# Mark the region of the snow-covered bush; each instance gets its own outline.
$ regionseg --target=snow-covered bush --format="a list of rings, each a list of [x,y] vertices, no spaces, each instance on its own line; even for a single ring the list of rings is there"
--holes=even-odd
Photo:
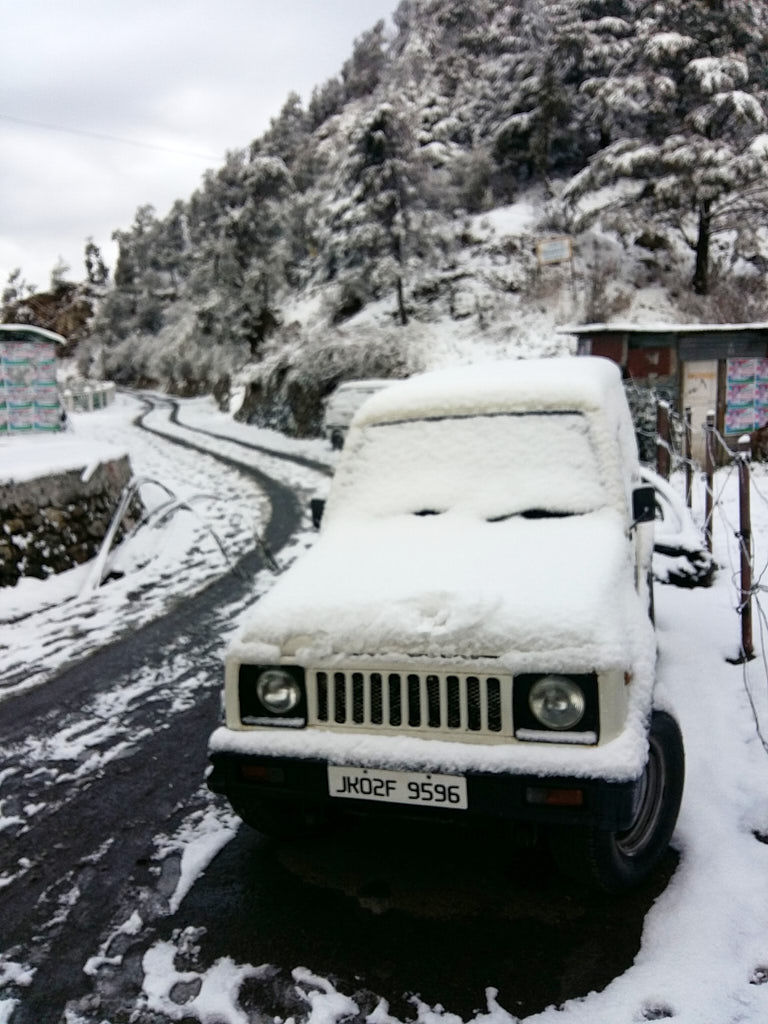
[[[322,431],[323,400],[343,381],[372,378],[400,378],[422,369],[412,350],[407,333],[394,328],[375,332],[375,341],[370,337],[353,337],[337,332],[330,338],[324,334],[305,341],[298,350],[289,351],[283,350],[276,356],[261,363],[249,375],[242,404],[236,415],[238,420],[279,429],[296,436],[319,436]]]

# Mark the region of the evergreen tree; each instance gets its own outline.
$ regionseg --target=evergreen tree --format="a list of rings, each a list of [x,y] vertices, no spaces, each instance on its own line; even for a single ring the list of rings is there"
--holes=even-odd
[[[115,286],[123,290],[132,290],[136,282],[137,276],[137,268],[134,257],[131,236],[130,232],[117,230],[112,233],[112,240],[118,244],[118,255],[115,268],[114,277]]]
[[[101,251],[90,236],[86,241],[84,256],[84,261],[86,272],[86,277],[89,285],[93,286],[102,287],[107,283],[109,275],[109,271],[102,257]]]
[[[21,268],[18,267],[11,271],[1,297],[3,309],[3,320],[5,320],[6,314],[6,308],[24,301],[36,292],[36,286],[27,282],[23,277]]]
[[[578,204],[585,196],[609,184],[626,183],[618,207],[633,206],[635,215],[659,217],[679,231],[696,256],[692,285],[697,294],[706,294],[709,286],[711,238],[718,232],[742,227],[768,215],[768,147],[764,133],[768,124],[764,84],[768,78],[768,36],[749,6],[730,2],[714,4],[704,0],[651,4],[636,27],[631,54],[599,86],[589,85],[592,96],[600,98],[602,111],[611,110],[611,132],[618,135],[569,186],[564,196],[575,225],[586,221],[578,216]],[[593,205],[592,218],[601,211]]]
[[[488,129],[494,134],[493,154],[499,169],[513,179],[522,174],[531,179],[580,168],[600,143],[588,128],[581,86],[589,75],[605,67],[623,53],[623,39],[631,27],[615,13],[628,5],[623,0],[533,0],[527,3],[520,3],[509,12],[508,31],[503,52],[494,63],[486,105],[491,113]]]
[[[342,73],[345,96],[347,100],[371,95],[379,83],[387,60],[385,28],[384,20],[380,20],[373,28],[365,32],[354,42],[352,56],[343,64]]]
[[[359,292],[376,294],[388,287],[395,287],[399,320],[404,326],[408,321],[404,297],[404,286],[412,216],[417,193],[418,170],[416,165],[414,139],[407,117],[389,104],[382,104],[373,110],[351,133],[347,154],[347,162],[342,171],[334,223],[335,237],[331,244],[332,272],[339,272],[340,281]]]
[[[50,286],[52,291],[56,291],[67,285],[67,277],[71,270],[70,266],[60,255],[56,263],[52,269],[50,279]]]
[[[285,102],[278,117],[271,119],[270,127],[260,141],[259,152],[279,158],[288,166],[293,165],[306,145],[309,133],[308,117],[303,108],[301,98],[296,92],[291,92]]]
[[[190,250],[187,213],[183,203],[177,200],[173,205],[167,217],[156,225],[152,259],[151,264],[158,272],[166,278],[171,287],[175,289],[186,272]]]
[[[308,116],[311,129],[315,130],[327,120],[338,113],[342,108],[344,101],[344,89],[340,80],[336,77],[332,77],[321,86],[313,88],[308,108]]]
[[[254,355],[279,322],[278,295],[285,286],[292,254],[290,210],[294,187],[293,180],[284,162],[276,157],[258,156],[248,162],[239,163],[239,172],[235,177],[231,164],[227,177],[227,195],[240,201],[224,205],[221,194],[217,196],[215,204],[219,212],[212,230],[199,248],[198,286],[205,284],[215,297],[204,313],[208,332],[227,336],[248,345]]]

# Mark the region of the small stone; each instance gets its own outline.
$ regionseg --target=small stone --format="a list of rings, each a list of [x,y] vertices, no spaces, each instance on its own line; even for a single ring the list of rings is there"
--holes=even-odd
[[[46,521],[60,531],[66,527],[67,523],[67,514],[61,510],[54,507],[47,507],[40,510],[41,514]]]

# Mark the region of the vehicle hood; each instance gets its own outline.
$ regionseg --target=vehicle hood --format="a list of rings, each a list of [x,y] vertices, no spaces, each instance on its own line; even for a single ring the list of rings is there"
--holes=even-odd
[[[633,557],[623,521],[615,510],[604,509],[588,514],[532,520],[517,516],[496,523],[450,512],[432,516],[401,515],[371,521],[337,520],[321,533],[314,547],[262,598],[232,648],[231,657],[256,662],[291,656],[301,665],[367,655],[384,658],[501,659],[513,670],[524,670],[527,664],[551,671],[573,669],[576,663],[593,666],[627,664],[635,642],[648,642],[649,620],[635,591]]]

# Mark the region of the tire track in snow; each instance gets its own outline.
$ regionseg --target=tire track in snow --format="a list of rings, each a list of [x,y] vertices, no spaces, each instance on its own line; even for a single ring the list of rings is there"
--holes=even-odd
[[[153,837],[175,817],[210,799],[201,787],[206,760],[206,739],[216,721],[223,645],[236,617],[258,594],[257,578],[266,566],[258,547],[243,556],[234,569],[164,615],[79,661],[39,688],[17,694],[0,705],[0,745],[20,758],[2,777],[2,798],[13,806],[36,809],[21,824],[13,843],[4,843],[0,859],[3,905],[0,958],[25,961],[36,971],[29,987],[19,991],[13,1024],[58,1020],[67,1002],[87,992],[88,984],[82,970],[138,868],[151,852]],[[259,482],[273,509],[263,538],[275,554],[287,545],[301,524],[303,511],[293,490],[267,473],[200,444],[142,423],[158,404],[142,396],[145,407],[136,424],[171,443],[200,452]],[[91,716],[99,701],[110,701],[114,702],[102,737]],[[134,686],[136,692],[123,708],[113,698]],[[73,758],[54,756],[67,739],[72,744]],[[34,748],[42,754],[36,763],[29,755]],[[283,453],[272,452],[270,458],[284,459]],[[44,756],[47,741],[52,758]]]

